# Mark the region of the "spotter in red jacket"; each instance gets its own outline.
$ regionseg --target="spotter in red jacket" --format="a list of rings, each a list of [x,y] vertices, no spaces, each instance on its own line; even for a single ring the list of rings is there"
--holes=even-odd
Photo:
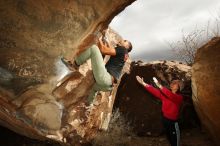
[[[178,120],[179,116],[179,110],[181,105],[183,101],[183,97],[182,95],[173,93],[168,89],[164,87],[163,86],[160,90],[156,88],[155,88],[152,86],[147,85],[146,87],[145,85],[145,89],[156,97],[162,101],[162,112],[164,117],[171,120]]]

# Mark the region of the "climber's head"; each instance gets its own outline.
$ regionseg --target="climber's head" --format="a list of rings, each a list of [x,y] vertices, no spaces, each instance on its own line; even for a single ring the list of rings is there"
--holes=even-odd
[[[119,42],[119,45],[124,47],[124,48],[128,49],[128,53],[129,52],[132,50],[132,45],[130,41],[126,40],[123,40]]]
[[[173,79],[175,80],[172,80],[170,84],[170,88],[173,93],[178,93],[182,91],[183,87],[183,82],[182,81],[178,79]]]

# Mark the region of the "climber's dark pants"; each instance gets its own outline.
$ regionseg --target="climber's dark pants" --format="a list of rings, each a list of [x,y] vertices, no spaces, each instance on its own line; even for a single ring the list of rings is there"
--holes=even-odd
[[[178,121],[176,121],[170,120],[164,117],[162,117],[162,121],[165,131],[167,138],[171,145],[172,146],[180,146],[180,132],[179,128]]]

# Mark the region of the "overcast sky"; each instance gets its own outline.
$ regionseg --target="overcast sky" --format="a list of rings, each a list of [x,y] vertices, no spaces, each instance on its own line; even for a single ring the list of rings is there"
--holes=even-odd
[[[137,0],[112,20],[110,26],[126,39],[130,40],[133,45],[133,50],[130,57],[134,60],[142,60],[146,61],[155,60],[162,60],[164,59],[173,60],[172,53],[167,42],[174,42],[180,39],[183,33],[187,33],[191,32],[197,28],[202,29],[206,27],[209,21],[211,21],[220,15],[220,0]]]

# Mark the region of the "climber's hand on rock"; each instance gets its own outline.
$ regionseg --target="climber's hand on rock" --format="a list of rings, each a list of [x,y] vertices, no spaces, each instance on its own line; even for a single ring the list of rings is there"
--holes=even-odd
[[[100,44],[103,44],[103,40],[102,42],[103,36],[100,36],[99,39],[98,39]]]

